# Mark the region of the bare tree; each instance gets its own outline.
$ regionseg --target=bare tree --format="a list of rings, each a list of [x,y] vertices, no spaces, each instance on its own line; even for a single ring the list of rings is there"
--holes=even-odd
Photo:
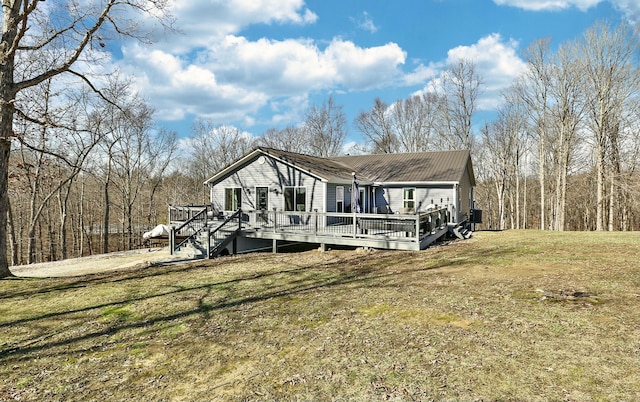
[[[637,69],[638,61],[639,40],[632,30],[623,24],[612,30],[605,23],[598,23],[593,27],[587,30],[578,44],[585,70],[584,81],[586,85],[588,118],[587,123],[593,136],[597,157],[597,171],[596,230],[603,230],[605,223],[605,189],[608,172],[610,183],[610,192],[609,229],[613,230],[613,213],[616,175],[619,175],[619,138],[623,115],[626,107],[630,100],[638,96],[640,89],[640,76]]]
[[[571,159],[575,151],[577,137],[585,106],[584,99],[584,94],[582,90],[583,64],[578,61],[575,54],[575,47],[570,44],[562,46],[556,53],[550,71],[550,79],[549,94],[551,99],[550,114],[551,123],[549,128],[551,149],[550,153],[552,165],[555,172],[555,184],[552,228],[560,231],[565,230],[565,219],[567,192],[567,181]]]
[[[135,22],[127,17],[132,11],[160,15],[166,8],[166,0],[115,0],[78,2],[70,0],[51,3],[37,0],[2,0],[2,36],[0,40],[0,277],[11,276],[7,260],[6,239],[7,218],[9,209],[8,192],[8,177],[11,143],[14,136],[13,124],[16,113],[16,102],[19,94],[27,88],[33,87],[62,74],[73,74],[89,84],[89,78],[72,69],[82,55],[87,55],[94,43],[99,45],[102,37],[106,38],[118,34],[135,34]],[[27,62],[33,60],[41,60],[38,64]],[[28,61],[22,64],[22,60]]]
[[[304,154],[312,154],[313,151],[310,145],[311,142],[308,138],[309,131],[301,127],[292,126],[288,126],[283,129],[272,128],[268,130],[260,136],[256,138],[255,145],[262,146],[292,152]]]
[[[437,95],[431,92],[427,92],[420,95],[415,95],[403,100],[397,102],[392,106],[391,115],[391,125],[398,138],[402,152],[422,152],[430,149],[432,136],[434,136],[437,125],[439,99]]]
[[[379,98],[376,98],[372,109],[368,112],[361,112],[356,119],[354,123],[355,127],[367,138],[372,145],[372,151],[375,153],[391,153],[398,152],[400,148],[398,139],[393,130],[391,120],[388,111],[388,105]]]
[[[47,80],[41,84],[25,90],[27,97],[18,104],[22,111],[27,111],[32,120],[21,119],[17,127],[19,133],[21,164],[24,168],[24,177],[29,189],[28,250],[27,263],[36,262],[36,231],[44,214],[49,213],[46,209],[52,198],[66,192],[67,196],[59,198],[60,202],[67,197],[73,182],[83,167],[85,161],[100,139],[83,128],[79,124],[82,107],[75,99],[65,99],[62,93],[54,91],[51,80]],[[66,226],[65,205],[61,203],[59,233],[66,236]],[[64,257],[66,253],[66,245],[63,239],[59,248]],[[50,259],[58,259],[54,252]],[[51,222],[46,223],[53,226]]]
[[[199,199],[194,201],[201,203],[208,203],[208,193],[202,183],[215,173],[230,164],[244,154],[251,150],[255,141],[250,134],[241,131],[236,127],[225,125],[217,125],[211,120],[196,119],[192,127],[192,137],[186,141],[186,150],[187,166],[195,194],[200,194]]]
[[[449,149],[472,149],[474,138],[472,131],[472,120],[478,108],[478,98],[482,91],[483,82],[473,61],[465,59],[461,59],[447,69],[442,75],[440,86],[435,88],[443,102],[440,102],[440,148]]]
[[[546,171],[547,139],[548,133],[550,100],[549,89],[551,85],[549,39],[535,41],[525,52],[528,68],[526,73],[519,79],[514,88],[521,102],[525,104],[531,122],[531,126],[535,128],[535,137],[538,147],[538,175],[540,194],[540,226],[542,230],[546,229]]]
[[[341,105],[337,105],[332,95],[319,106],[314,105],[306,111],[304,125],[303,127],[306,133],[305,137],[309,143],[312,155],[324,157],[335,156],[341,154],[345,139],[347,135],[347,121]]]

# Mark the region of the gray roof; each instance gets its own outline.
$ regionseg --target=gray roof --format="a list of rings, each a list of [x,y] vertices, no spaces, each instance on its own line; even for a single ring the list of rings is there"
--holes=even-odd
[[[301,154],[264,147],[260,147],[251,151],[207,180],[205,184],[218,181],[225,175],[261,154],[269,155],[328,182],[349,182],[354,172],[361,183],[413,183],[436,182],[460,182],[468,168],[470,173],[471,185],[475,185],[469,150],[388,154],[345,156],[325,158]]]
[[[411,153],[365,155],[335,157],[331,159],[351,167],[359,174],[363,175],[375,182],[459,182],[468,167],[470,171],[471,183],[475,185],[469,150],[461,151],[446,151]]]
[[[321,178],[332,181],[352,180],[352,173],[356,172],[353,168],[338,161],[326,158],[307,155],[290,152],[264,147],[257,148],[267,154],[272,156]]]

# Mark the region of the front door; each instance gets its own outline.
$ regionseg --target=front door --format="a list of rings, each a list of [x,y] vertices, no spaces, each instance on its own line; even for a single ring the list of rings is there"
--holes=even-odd
[[[258,218],[264,222],[268,222],[268,216],[267,212],[268,206],[268,187],[256,187],[256,209],[261,212],[258,213]]]
[[[268,188],[266,187],[257,187],[256,190],[256,209],[259,210],[267,210],[268,208]]]

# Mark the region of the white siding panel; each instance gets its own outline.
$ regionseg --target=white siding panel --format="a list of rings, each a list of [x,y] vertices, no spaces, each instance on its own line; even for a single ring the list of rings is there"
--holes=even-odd
[[[267,156],[263,156],[262,163],[256,158],[250,161],[245,165],[227,176],[215,184],[211,191],[211,201],[215,208],[222,210],[224,206],[224,188],[243,187],[242,198],[242,210],[254,210],[256,206],[256,200],[255,187],[265,187],[269,189],[268,201],[269,209],[275,208],[279,210],[284,210],[284,200],[283,191],[284,187],[295,186],[306,187],[306,205],[308,212],[318,208],[318,212],[323,210],[324,187],[321,181],[310,175]]]

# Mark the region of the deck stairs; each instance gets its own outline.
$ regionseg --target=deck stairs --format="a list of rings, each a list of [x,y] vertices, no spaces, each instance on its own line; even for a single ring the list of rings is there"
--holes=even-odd
[[[226,248],[235,241],[241,229],[241,211],[239,210],[222,221],[216,220],[202,219],[201,214],[198,214],[172,231],[171,235],[174,240],[172,248],[172,253],[183,254],[189,258],[197,259],[214,258],[220,255],[226,254]],[[206,217],[207,210],[202,210]],[[175,239],[181,239],[176,243]]]
[[[449,232],[459,239],[468,239],[472,237],[473,233],[470,228],[468,222],[463,222],[462,224],[450,225],[449,228]]]

